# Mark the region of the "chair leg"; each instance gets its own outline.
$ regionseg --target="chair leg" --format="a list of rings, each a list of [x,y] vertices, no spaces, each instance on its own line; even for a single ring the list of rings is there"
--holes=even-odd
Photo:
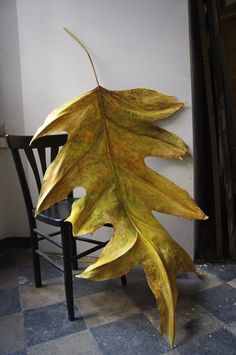
[[[73,256],[77,254],[77,251],[76,240],[73,236],[71,232],[71,255]],[[73,270],[78,270],[78,260],[76,259],[72,259],[72,266]]]
[[[71,261],[71,225],[66,222],[62,225],[61,229],[62,245],[63,254],[64,272],[64,280],[66,299],[67,305],[68,317],[70,321],[74,321],[75,319],[74,309],[73,292],[72,268]]]
[[[122,287],[123,286],[127,286],[127,280],[125,275],[123,276],[121,276]]]
[[[40,259],[39,255],[35,253],[35,249],[36,251],[38,248],[38,240],[37,233],[35,233],[32,229],[31,234],[31,243],[32,251],[33,269],[34,275],[35,287],[41,287],[42,285],[41,274]]]

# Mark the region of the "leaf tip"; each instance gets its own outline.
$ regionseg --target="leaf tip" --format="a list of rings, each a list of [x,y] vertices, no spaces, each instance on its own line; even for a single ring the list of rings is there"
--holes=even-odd
[[[33,142],[37,139],[36,135],[34,135],[29,144],[29,146],[31,146]]]
[[[37,208],[36,208],[34,212],[34,216],[36,219],[37,216],[40,212]]]
[[[81,278],[82,280],[82,278],[86,279],[89,278],[86,273],[88,273],[86,271],[88,268],[82,272],[81,273],[76,275],[77,278]]]

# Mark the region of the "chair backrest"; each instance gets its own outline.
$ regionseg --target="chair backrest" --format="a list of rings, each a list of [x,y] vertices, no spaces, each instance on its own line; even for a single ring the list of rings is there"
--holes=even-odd
[[[47,168],[47,160],[46,149],[49,148],[50,162],[54,160],[57,155],[59,148],[65,144],[67,140],[67,134],[61,134],[59,135],[54,135],[43,137],[38,139],[29,146],[30,142],[34,136],[7,135],[7,139],[8,145],[11,150],[16,168],[26,207],[29,223],[31,228],[35,228],[35,222],[32,213],[33,208],[33,204],[31,195],[23,164],[22,163],[22,159],[20,154],[20,150],[23,150],[32,169],[35,180],[39,192],[41,188],[41,175],[44,175]],[[42,173],[40,175],[40,168]]]

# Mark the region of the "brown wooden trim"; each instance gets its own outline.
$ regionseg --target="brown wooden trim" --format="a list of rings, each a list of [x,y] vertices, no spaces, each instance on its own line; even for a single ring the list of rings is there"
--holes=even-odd
[[[215,112],[213,95],[212,90],[213,85],[212,82],[212,77],[210,69],[211,68],[208,50],[208,42],[206,26],[204,17],[205,13],[204,2],[201,0],[198,3],[198,13],[199,19],[200,33],[202,44],[202,53],[204,66],[205,82],[207,101],[208,116],[210,131],[210,141],[212,157],[213,182],[214,186],[215,219],[216,228],[215,230],[216,234],[217,252],[217,257],[223,257],[223,244],[222,221],[222,212],[220,188],[220,176],[219,153],[219,148],[217,142],[217,131],[215,119]]]

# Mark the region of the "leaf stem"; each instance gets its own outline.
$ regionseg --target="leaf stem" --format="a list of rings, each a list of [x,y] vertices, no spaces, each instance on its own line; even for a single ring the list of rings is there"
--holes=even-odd
[[[80,44],[80,45],[85,51],[88,56],[90,62],[95,76],[96,81],[98,86],[100,86],[97,75],[95,67],[90,54],[87,48],[86,47],[80,40],[77,36],[67,29],[68,28],[63,27],[63,28],[67,33],[68,34],[77,42]]]

